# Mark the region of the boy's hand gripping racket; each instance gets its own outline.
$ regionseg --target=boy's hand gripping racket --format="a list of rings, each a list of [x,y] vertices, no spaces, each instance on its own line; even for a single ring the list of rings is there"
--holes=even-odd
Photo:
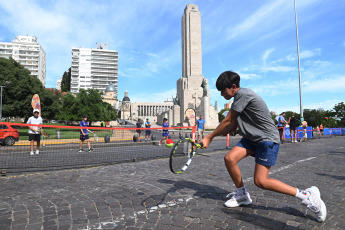
[[[179,174],[185,171],[190,164],[194,155],[196,154],[196,150],[202,147],[203,146],[202,142],[201,144],[196,144],[192,139],[188,138],[185,138],[178,140],[174,145],[171,151],[169,163],[171,171],[176,174]]]
[[[92,134],[93,134],[94,139],[97,143],[98,141],[98,137],[95,133],[90,130],[87,130]]]

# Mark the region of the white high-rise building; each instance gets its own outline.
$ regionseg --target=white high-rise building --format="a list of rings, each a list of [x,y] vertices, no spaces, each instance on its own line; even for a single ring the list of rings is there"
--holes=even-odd
[[[58,79],[60,80],[57,80],[57,84],[56,88],[57,90],[61,90],[61,85],[62,79]]]
[[[107,44],[98,44],[96,49],[86,48],[73,48],[72,51],[71,79],[71,92],[74,94],[78,93],[80,88],[87,89],[97,89],[103,92],[111,82],[113,84],[116,90],[114,98],[118,99],[117,98],[118,90],[118,52],[113,50],[109,50]]]
[[[36,76],[42,83],[45,87],[46,71],[46,54],[41,45],[37,42],[37,38],[34,36],[24,36],[20,35],[15,38],[12,43],[0,42],[0,57],[4,57],[7,58],[11,57],[22,65],[30,71],[32,76]]]

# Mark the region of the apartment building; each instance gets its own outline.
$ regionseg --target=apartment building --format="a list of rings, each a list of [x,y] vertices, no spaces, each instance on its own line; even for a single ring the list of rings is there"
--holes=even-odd
[[[24,36],[20,35],[15,38],[12,43],[0,42],[0,57],[4,57],[7,58],[11,57],[22,65],[30,71],[32,76],[36,76],[42,83],[45,87],[46,71],[46,54],[41,45],[37,42],[37,38],[34,36]]]
[[[116,91],[114,96],[117,100],[118,90],[118,52],[113,50],[109,50],[107,44],[102,43],[98,44],[96,49],[88,48],[73,48],[72,51],[71,79],[71,92],[74,94],[78,93],[80,88],[87,89],[98,89],[104,93],[107,87],[111,82],[114,87]]]

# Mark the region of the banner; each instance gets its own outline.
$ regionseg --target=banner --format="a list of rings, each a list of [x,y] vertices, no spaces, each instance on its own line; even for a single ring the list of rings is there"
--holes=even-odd
[[[195,113],[194,109],[189,108],[189,110],[188,108],[185,112],[185,114],[190,121],[192,126],[194,126],[196,124],[196,120]]]
[[[39,95],[38,94],[34,94],[36,95],[33,95],[31,103],[33,109],[38,109],[39,111],[39,116],[41,116],[42,118],[41,112],[41,108]]]

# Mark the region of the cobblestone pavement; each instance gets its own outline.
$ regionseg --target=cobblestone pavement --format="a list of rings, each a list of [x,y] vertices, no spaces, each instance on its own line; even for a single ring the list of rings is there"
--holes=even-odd
[[[254,159],[250,157],[243,160],[240,164],[246,186],[253,200],[252,205],[230,209],[223,206],[225,195],[235,189],[225,169],[223,158],[227,150],[223,148],[201,155],[197,155],[185,173],[181,175],[171,174],[168,165],[168,159],[162,159],[105,166],[92,168],[14,175],[0,178],[0,230],[28,229],[135,229],[277,229],[345,229],[345,196],[343,190],[345,186],[345,136],[310,141],[306,143],[286,143],[281,146],[277,164],[271,169],[271,176],[289,184],[303,189],[313,185],[318,186],[328,209],[328,215],[326,221],[322,223],[316,221],[314,214],[310,212],[304,218],[304,208],[296,198],[259,189],[254,184],[252,178],[254,167]]]

